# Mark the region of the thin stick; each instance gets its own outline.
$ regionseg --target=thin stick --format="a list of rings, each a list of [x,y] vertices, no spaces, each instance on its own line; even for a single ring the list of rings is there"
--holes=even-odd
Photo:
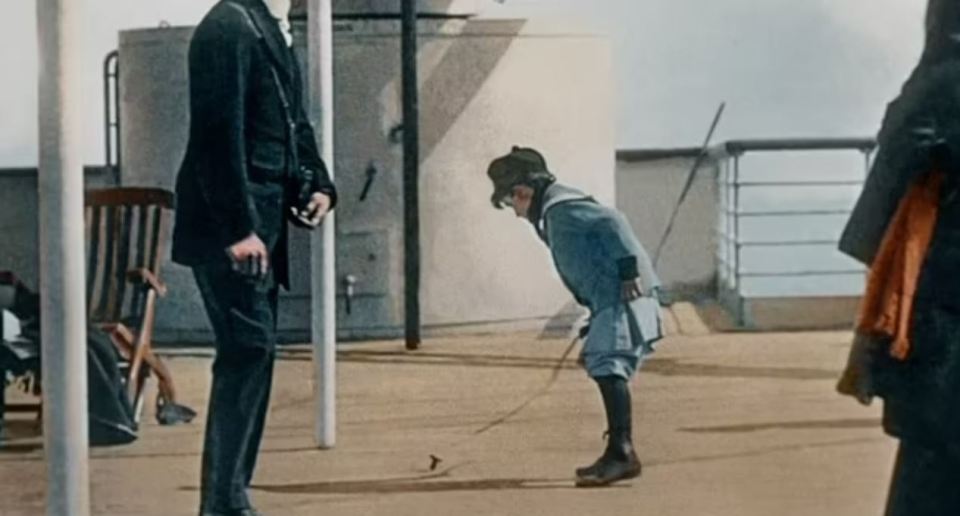
[[[555,384],[564,365],[579,339],[579,336],[573,338],[562,355],[552,369],[550,377],[542,387],[532,395],[510,411],[490,422],[474,432],[473,436],[479,435],[506,422],[509,419],[522,411],[534,401],[547,393]]]
[[[719,106],[711,125],[699,152],[693,165],[687,176],[686,182],[670,217],[666,228],[655,251],[653,261],[655,267],[658,263],[662,250],[672,230],[680,209],[690,190],[694,179],[698,170],[709,153],[709,146],[714,132],[719,122],[725,107],[725,102],[722,102]]]

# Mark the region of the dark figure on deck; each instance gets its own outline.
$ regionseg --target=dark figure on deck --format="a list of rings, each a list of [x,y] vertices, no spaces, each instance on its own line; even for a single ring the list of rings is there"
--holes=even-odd
[[[336,190],[319,155],[313,131],[304,114],[301,73],[291,45],[288,18],[289,0],[220,0],[197,26],[189,50],[190,106],[190,138],[177,181],[177,208],[173,242],[173,260],[192,268],[217,340],[202,462],[201,514],[257,515],[247,496],[257,457],[269,400],[276,341],[278,287],[289,287],[287,246],[288,220],[301,227],[314,228],[336,203]]]
[[[891,247],[915,241],[917,225],[931,234],[928,244],[917,253],[903,255],[908,265],[913,258],[920,260],[916,275],[903,276],[916,286],[877,303],[883,308],[907,307],[902,320],[909,323],[885,335],[860,332],[845,375],[838,388],[866,402],[875,394],[884,400],[884,430],[901,441],[887,504],[887,516],[939,516],[960,513],[960,491],[955,487],[960,474],[960,3],[956,0],[933,0],[928,3],[925,50],[897,99],[889,103],[878,138],[879,150],[858,203],[844,232],[839,249],[871,267],[871,281],[885,281],[876,274]],[[897,226],[909,198],[923,205],[922,191],[931,192],[928,227],[922,218],[905,221],[912,226]],[[912,307],[902,304],[904,296],[912,300]],[[884,238],[888,235],[902,234],[897,238]],[[897,227],[911,227],[904,232]]]

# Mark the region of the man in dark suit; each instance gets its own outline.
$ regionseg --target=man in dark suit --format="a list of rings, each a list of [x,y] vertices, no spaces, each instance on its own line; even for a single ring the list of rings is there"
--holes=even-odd
[[[318,153],[313,130],[302,110],[303,86],[284,13],[260,0],[220,0],[197,26],[189,50],[190,102],[191,121],[188,147],[177,180],[177,209],[173,240],[173,260],[192,268],[217,340],[202,462],[201,514],[256,515],[246,493],[252,477],[267,411],[273,369],[279,286],[289,287],[287,256],[287,219],[302,227],[314,228],[336,203],[336,190]]]

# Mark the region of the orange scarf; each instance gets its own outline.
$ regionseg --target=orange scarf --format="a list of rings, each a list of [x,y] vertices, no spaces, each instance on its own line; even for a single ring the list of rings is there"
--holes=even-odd
[[[909,332],[911,325],[914,298],[921,268],[932,239],[938,212],[940,189],[944,175],[938,171],[922,176],[906,193],[885,232],[876,256],[868,271],[865,293],[861,303],[856,328],[863,334],[884,336],[892,339],[890,354],[900,360],[906,360],[910,350]]]

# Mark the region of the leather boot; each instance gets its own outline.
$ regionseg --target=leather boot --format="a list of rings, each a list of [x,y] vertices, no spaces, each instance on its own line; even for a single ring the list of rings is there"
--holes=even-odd
[[[608,438],[606,448],[600,458],[590,465],[576,470],[576,486],[583,487],[603,486],[618,481],[640,476],[642,467],[633,447],[632,440],[632,407],[629,389],[626,379],[614,376],[596,378],[603,399],[608,423]]]

